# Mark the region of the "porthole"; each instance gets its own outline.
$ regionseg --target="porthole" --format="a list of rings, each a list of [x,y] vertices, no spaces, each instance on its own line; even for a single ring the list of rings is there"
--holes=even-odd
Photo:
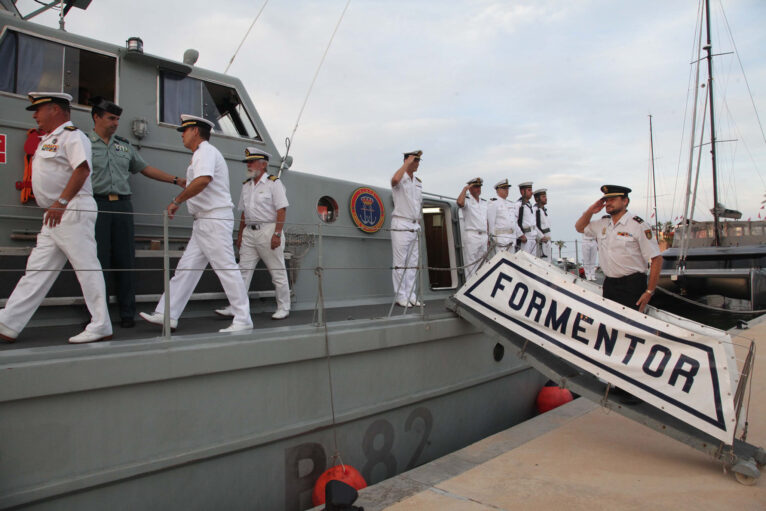
[[[326,223],[332,223],[338,218],[338,204],[332,197],[324,196],[319,199],[317,206],[317,214],[322,221]]]

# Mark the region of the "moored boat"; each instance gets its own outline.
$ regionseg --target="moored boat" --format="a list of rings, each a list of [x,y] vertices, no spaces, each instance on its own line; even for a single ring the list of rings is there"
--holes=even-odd
[[[218,334],[221,323],[211,313],[226,300],[216,279],[207,271],[174,335],[163,337],[149,324],[115,331],[115,341],[83,346],[65,345],[65,339],[86,317],[74,273],[65,270],[25,331],[13,345],[0,345],[0,507],[72,508],[303,509],[310,505],[311,487],[324,468],[340,459],[357,467],[371,484],[461,447],[530,417],[543,376],[445,308],[442,302],[462,284],[458,210],[453,200],[429,195],[424,198],[419,286],[425,309],[392,309],[390,231],[391,191],[294,170],[276,157],[269,172],[281,173],[289,198],[286,233],[293,312],[286,322],[269,322],[274,294],[267,272],[257,271],[249,294],[257,328],[249,333]],[[26,108],[28,91],[61,90],[74,96],[73,123],[88,132],[92,124],[87,100],[95,95],[110,98],[125,108],[117,134],[130,140],[150,164],[178,175],[191,158],[175,132],[181,112],[204,116],[217,124],[211,140],[227,159],[235,199],[245,170],[239,160],[246,145],[280,154],[241,82],[230,76],[198,68],[190,58],[183,63],[145,53],[134,38],[125,48],[22,20],[12,3],[0,3],[0,64],[7,72],[0,80],[0,132],[5,148],[5,186],[0,187],[0,254],[5,272],[1,296],[3,304],[20,275],[40,227],[42,212],[32,201],[20,202],[25,188],[24,147],[35,125]],[[166,224],[161,211],[174,192],[139,177],[131,182],[135,213],[139,310],[150,310],[163,290],[163,261],[167,256],[172,270],[190,235],[192,218],[183,214]],[[355,216],[352,201],[363,188],[378,206]]]

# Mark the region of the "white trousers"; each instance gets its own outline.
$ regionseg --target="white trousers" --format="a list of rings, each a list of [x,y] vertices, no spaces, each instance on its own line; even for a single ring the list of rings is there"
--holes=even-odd
[[[260,223],[260,230],[254,230],[246,225],[242,235],[242,243],[239,251],[240,257],[239,264],[246,291],[248,290],[256,267],[259,260],[263,260],[271,276],[275,290],[278,310],[290,311],[290,294],[284,256],[284,237],[282,237],[280,245],[274,249],[271,248],[271,239],[275,230],[276,223]]]
[[[95,237],[95,223],[97,216],[97,206],[93,197],[78,195],[69,202],[60,222],[55,228],[43,225],[37,238],[37,242],[28,259],[25,273],[19,281],[11,294],[4,309],[0,311],[0,322],[19,333],[27,324],[51,288],[67,260],[75,270],[91,320],[85,329],[90,332],[106,336],[112,334],[112,327],[108,313],[104,277],[97,256]]]
[[[419,260],[418,232],[420,228],[419,223],[393,216],[391,224],[391,236],[393,257],[392,263],[395,268],[392,272],[393,289],[396,294],[397,301],[410,302],[416,301],[416,279]],[[399,269],[404,267],[412,267],[407,269]]]
[[[169,284],[170,298],[170,318],[177,320],[183,311],[205,268],[210,264],[220,281],[234,314],[233,323],[252,326],[248,296],[235,259],[232,241],[233,223],[232,208],[220,208],[198,214],[194,220],[191,238],[176,268],[174,275]],[[165,297],[163,293],[155,309],[157,313],[163,314]]]
[[[511,253],[515,252],[516,237],[511,235],[495,235],[494,240],[495,244],[491,257],[502,251],[505,251]]]
[[[538,257],[546,260],[546,262],[551,262],[551,241],[544,242],[540,242],[538,239],[537,248],[537,255]]]
[[[582,248],[583,252],[583,263],[586,280],[595,280],[595,274],[597,263],[598,244],[596,240],[583,240]]]
[[[487,233],[479,233],[478,231],[466,230],[463,248],[466,280],[472,276],[478,269],[484,261],[484,258],[487,253],[487,247],[488,237]]]
[[[537,239],[530,237],[530,233],[526,233],[527,241],[521,243],[519,250],[528,252],[533,255],[536,255],[537,243]]]

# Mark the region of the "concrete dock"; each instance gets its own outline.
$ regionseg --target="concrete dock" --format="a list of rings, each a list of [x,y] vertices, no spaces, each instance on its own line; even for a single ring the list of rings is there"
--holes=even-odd
[[[766,468],[762,468],[762,476],[751,486],[742,485],[714,459],[677,441],[581,398],[442,458],[362,490],[356,503],[368,511],[386,510],[393,511],[469,511],[531,509],[561,509],[576,510],[625,509],[766,510]],[[757,348],[749,411],[748,442],[757,446],[766,447],[766,320],[752,321],[748,329],[735,331],[735,344],[755,339]],[[744,358],[746,350],[738,348],[736,357]]]

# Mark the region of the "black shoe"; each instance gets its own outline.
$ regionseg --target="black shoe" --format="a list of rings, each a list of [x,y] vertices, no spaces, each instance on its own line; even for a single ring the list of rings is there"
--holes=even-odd
[[[132,328],[135,326],[135,322],[133,318],[122,318],[120,324],[121,328]]]

